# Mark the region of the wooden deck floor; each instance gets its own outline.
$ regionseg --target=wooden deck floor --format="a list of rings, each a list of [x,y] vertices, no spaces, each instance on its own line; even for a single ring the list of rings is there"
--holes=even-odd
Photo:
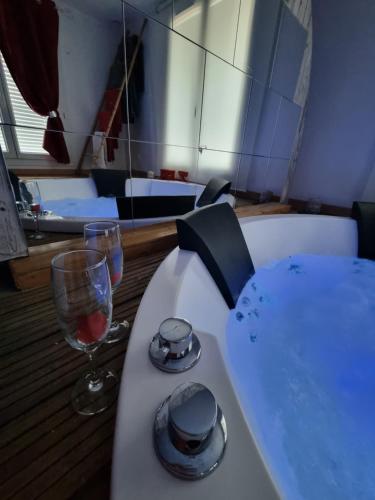
[[[74,413],[70,404],[70,395],[73,385],[87,365],[86,355],[71,348],[64,340],[58,326],[50,289],[46,287],[33,290],[14,293],[0,298],[0,488],[0,500],[13,498],[30,500],[36,498],[60,500],[67,498],[100,500],[109,498],[110,468],[116,409],[116,404],[102,414],[91,417],[84,417]],[[114,319],[126,318],[132,323],[145,288],[157,267],[168,251],[162,251],[150,256],[135,259],[126,264],[123,282],[114,299]],[[102,346],[99,352],[99,364],[112,367],[120,377],[127,346],[127,339],[121,343]]]
[[[116,404],[102,414],[91,417],[83,417],[74,413],[70,404],[70,393],[81,372],[88,366],[86,356],[67,345],[59,329],[49,286],[49,270],[51,257],[57,253],[82,246],[82,239],[78,236],[63,242],[52,237],[50,241],[30,249],[29,257],[12,261],[11,268],[15,282],[23,291],[1,294],[0,299],[0,500],[17,499],[42,499],[107,500],[109,496],[111,460],[116,410]],[[156,269],[165,256],[178,242],[174,223],[165,223],[124,233],[125,263],[124,281],[114,296],[114,319],[127,319],[132,324],[143,293]],[[127,339],[121,343],[100,347],[98,364],[112,367],[120,377],[127,346]],[[287,205],[270,204],[253,207],[244,206],[236,209],[238,217],[263,214],[287,213],[291,210]]]

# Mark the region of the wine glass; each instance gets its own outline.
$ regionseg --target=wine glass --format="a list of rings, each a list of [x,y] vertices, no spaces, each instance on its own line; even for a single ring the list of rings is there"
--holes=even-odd
[[[39,224],[39,216],[41,213],[41,197],[39,187],[36,181],[24,181],[23,184],[27,194],[27,200],[25,199],[26,203],[28,204],[29,208],[33,215],[35,223],[36,229],[34,233],[29,235],[29,238],[39,240],[46,238],[45,234],[40,231]],[[25,191],[21,189],[21,193],[25,193]],[[25,194],[22,195],[25,196]]]
[[[116,291],[121,282],[123,274],[123,254],[120,231],[120,225],[116,222],[108,221],[96,222],[84,225],[84,238],[86,248],[98,250],[105,254],[107,258],[107,262],[110,275],[112,290],[112,294]],[[124,320],[120,322],[112,321],[108,336],[105,343],[114,343],[124,338],[129,329],[129,323]]]
[[[112,297],[110,279],[105,255],[97,251],[91,250],[78,250],[59,254],[53,258],[51,264],[53,293],[59,324],[67,342],[74,348],[87,353],[90,360],[90,368],[77,382],[72,393],[72,403],[75,410],[79,413],[85,415],[91,415],[103,412],[116,398],[115,388],[117,383],[117,377],[110,371],[96,367],[95,353],[108,334],[112,316]]]

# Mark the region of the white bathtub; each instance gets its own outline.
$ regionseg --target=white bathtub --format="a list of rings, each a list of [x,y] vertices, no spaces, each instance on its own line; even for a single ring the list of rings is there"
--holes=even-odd
[[[119,220],[116,198],[98,197],[97,189],[92,178],[86,178],[55,178],[35,179],[41,196],[42,208],[53,212],[53,215],[45,215],[40,217],[40,227],[41,231],[76,233],[82,233],[84,225],[93,221],[108,220],[117,220],[123,230],[175,220],[175,216],[129,219]],[[187,182],[140,178],[127,179],[124,185],[124,196],[128,197],[149,196],[195,196],[197,201],[204,190],[205,186],[198,184]],[[32,217],[25,213],[21,213],[20,218],[24,229],[31,230],[35,229],[35,223]],[[215,203],[222,203],[227,202],[233,207],[235,203],[234,197],[230,194],[222,194]]]
[[[119,399],[113,459],[112,486],[112,499],[163,500],[189,500],[193,498],[211,500],[267,500],[282,498],[255,443],[253,434],[239,402],[237,391],[230,374],[225,336],[229,308],[197,254],[176,248],[162,263],[152,279],[141,302],[130,339],[122,380]],[[162,467],[153,449],[152,429],[155,411],[162,401],[181,383],[188,381],[200,382],[211,389],[225,416],[228,430],[228,443],[224,458],[217,470],[203,480],[190,482],[175,478]],[[255,268],[273,260],[301,253],[353,256],[357,255],[357,230],[355,220],[336,217],[301,215],[256,216],[241,220],[241,225]],[[156,369],[148,359],[149,342],[163,320],[173,316],[182,317],[190,321],[201,342],[202,354],[200,361],[190,370],[181,374],[167,374]]]

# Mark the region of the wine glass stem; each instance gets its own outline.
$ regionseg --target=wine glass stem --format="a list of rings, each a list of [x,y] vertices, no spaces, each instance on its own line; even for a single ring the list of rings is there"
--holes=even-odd
[[[98,372],[96,361],[96,356],[94,351],[88,353],[90,364],[90,374],[89,389],[94,392],[98,391],[103,387],[103,383],[100,376]]]
[[[36,211],[35,217],[36,227],[36,232],[39,233],[39,215]]]

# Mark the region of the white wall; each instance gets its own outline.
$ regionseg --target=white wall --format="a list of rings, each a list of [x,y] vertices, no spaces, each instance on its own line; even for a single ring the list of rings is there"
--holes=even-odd
[[[313,5],[313,51],[309,101],[306,117],[303,139],[290,195],[296,198],[320,197],[323,202],[350,207],[353,200],[365,198],[369,201],[375,201],[375,46],[375,2],[371,0],[314,0]]]
[[[77,9],[70,3],[63,0],[55,0],[59,13],[59,47],[58,51],[59,63],[59,77],[60,97],[59,110],[66,131],[78,132],[81,134],[65,134],[72,165],[77,165],[86,137],[90,132],[106,87],[110,67],[113,61],[122,36],[121,8],[119,4],[120,20],[114,21],[103,16],[99,18],[86,12]]]

